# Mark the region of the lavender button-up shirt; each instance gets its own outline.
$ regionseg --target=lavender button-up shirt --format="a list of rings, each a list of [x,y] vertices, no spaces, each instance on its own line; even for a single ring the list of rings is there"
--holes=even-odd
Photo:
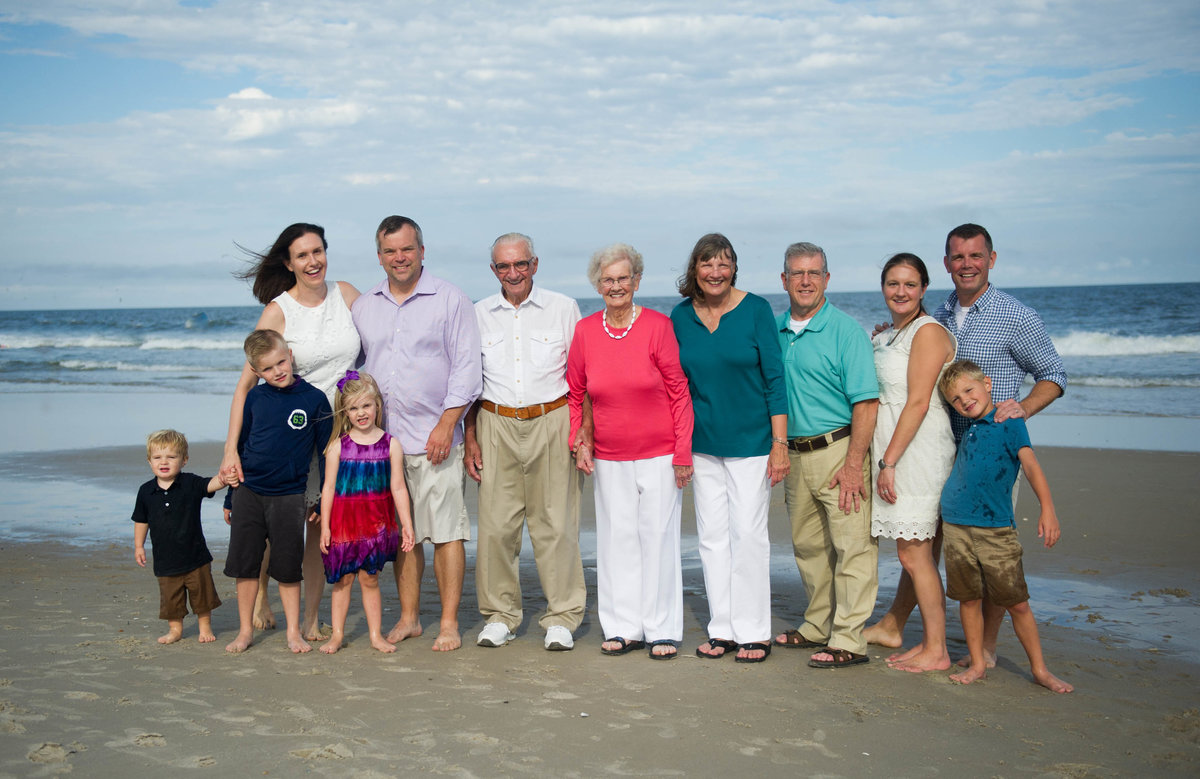
[[[376,379],[384,398],[386,431],[398,439],[406,455],[425,453],[428,437],[446,409],[472,404],[482,390],[481,344],[472,302],[460,289],[423,269],[413,294],[400,304],[391,295],[387,278],[356,300],[352,308],[353,320],[360,335],[364,357],[363,368]],[[462,430],[459,424],[454,431],[454,445],[462,443]]]

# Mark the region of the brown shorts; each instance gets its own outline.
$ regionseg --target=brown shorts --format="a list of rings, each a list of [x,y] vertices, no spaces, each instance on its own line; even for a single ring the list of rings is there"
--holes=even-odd
[[[1022,566],[1022,550],[1016,530],[1012,527],[978,527],[943,523],[944,542],[943,551],[945,561],[947,597],[960,602],[986,598],[994,604],[1007,608],[1027,601],[1029,597]]]
[[[160,607],[159,618],[165,620],[181,620],[188,614],[187,603],[189,599],[193,614],[207,614],[220,605],[221,601],[216,591],[211,572],[211,563],[207,563],[202,566],[182,575],[158,577],[160,592]]]

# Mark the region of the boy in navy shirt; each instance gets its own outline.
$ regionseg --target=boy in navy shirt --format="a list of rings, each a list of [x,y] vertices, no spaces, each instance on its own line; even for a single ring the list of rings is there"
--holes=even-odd
[[[241,458],[244,480],[232,491],[230,544],[224,574],[237,579],[239,634],[225,649],[229,652],[243,652],[253,641],[253,605],[259,589],[259,574],[268,538],[272,549],[267,573],[277,581],[286,621],[288,649],[297,654],[311,650],[298,628],[305,517],[304,493],[312,454],[326,447],[332,428],[332,412],[324,393],[294,375],[292,354],[283,335],[273,330],[256,330],[245,339],[244,350],[250,367],[264,381],[247,394],[237,448]]]
[[[145,541],[149,533],[154,551],[153,572],[158,579],[160,592],[160,618],[168,621],[168,632],[157,639],[162,645],[180,641],[189,600],[199,623],[199,641],[204,644],[216,640],[211,625],[211,611],[221,604],[211,574],[212,556],[207,547],[201,524],[201,502],[226,485],[220,474],[209,479],[181,471],[188,460],[188,442],[184,435],[174,430],[158,430],[147,437],[147,459],[155,477],[140,486],[131,518],[135,524],[134,550],[136,563],[144,568],[146,564]]]
[[[959,444],[955,462],[941,496],[947,595],[960,603],[961,620],[970,655],[968,669],[950,676],[955,683],[968,684],[986,676],[987,662],[983,648],[984,622],[982,603],[985,595],[992,604],[1005,608],[1011,616],[1014,629],[1028,656],[1035,681],[1057,693],[1071,692],[1074,687],[1051,674],[1045,664],[1021,563],[1022,551],[1015,525],[1011,491],[1022,468],[1041,506],[1037,532],[1048,549],[1059,540],[1060,530],[1047,481],[1032,449],[1023,418],[1012,418],[998,424],[994,420],[995,406],[991,398],[991,381],[976,364],[966,359],[948,365],[938,383],[939,390],[957,412],[971,421]]]

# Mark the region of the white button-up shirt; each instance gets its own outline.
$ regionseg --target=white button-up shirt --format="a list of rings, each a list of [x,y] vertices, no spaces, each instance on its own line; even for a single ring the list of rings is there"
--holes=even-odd
[[[522,407],[552,401],[566,394],[568,389],[565,375],[567,355],[580,314],[577,302],[572,298],[534,285],[527,298],[516,308],[499,293],[477,302],[475,311],[480,333],[483,369],[482,398],[503,406]]]

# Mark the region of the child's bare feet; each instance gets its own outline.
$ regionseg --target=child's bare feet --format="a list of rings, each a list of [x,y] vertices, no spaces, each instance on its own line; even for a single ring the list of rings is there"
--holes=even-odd
[[[442,625],[439,633],[434,642],[432,649],[435,651],[443,651],[443,652],[456,650],[461,647],[461,637],[456,624],[450,625]]]
[[[310,652],[312,649],[311,645],[297,632],[296,635],[288,634],[288,647],[291,652],[297,654]]]
[[[953,674],[949,677],[951,681],[961,684],[969,684],[975,681],[986,678],[986,673],[987,667],[980,667],[970,666],[964,671]]]
[[[922,673],[932,671],[943,671],[951,667],[951,661],[948,653],[944,648],[927,650],[922,643],[921,650],[915,654],[909,653],[907,659],[897,662],[888,661],[888,666],[893,669],[916,673]]]
[[[867,643],[898,649],[903,645],[903,633],[891,613],[884,616],[879,622],[864,629],[862,634],[863,638]]]
[[[386,641],[392,644],[398,643],[406,639],[421,636],[423,629],[418,620],[410,623],[400,619],[386,637]]]
[[[323,644],[319,647],[319,652],[326,654],[334,654],[342,648],[343,644],[343,634],[336,631],[333,631],[328,641]]]
[[[261,609],[256,609],[252,621],[253,627],[258,630],[274,629],[276,626],[276,620],[269,606],[264,605]]]
[[[1047,670],[1033,673],[1034,678],[1039,684],[1056,693],[1070,693],[1074,689],[1072,685],[1056,677]]]
[[[182,629],[177,630],[173,628],[168,631],[168,632],[157,639],[158,643],[165,645],[177,642],[182,638]]]
[[[198,638],[198,642],[203,643],[210,643],[216,641],[216,634],[210,629],[206,630],[202,628],[200,631]]]
[[[393,653],[397,650],[394,645],[390,643],[381,636],[372,636],[370,639],[371,646],[380,652],[385,653]]]
[[[225,651],[231,653],[240,653],[249,648],[252,644],[253,634],[246,635],[240,632],[237,637],[225,647]]]
[[[887,658],[886,662],[889,666],[895,664],[905,662],[924,651],[924,642],[921,643],[901,652],[894,653]]]
[[[984,655],[986,662],[986,668],[995,668],[997,656],[995,651],[984,650]],[[956,665],[959,667],[966,668],[970,666],[970,655],[966,655],[957,661]]]
[[[305,640],[310,641],[317,641],[328,638],[332,633],[325,632],[320,624],[319,618],[310,623],[305,623],[301,628],[301,633]]]

